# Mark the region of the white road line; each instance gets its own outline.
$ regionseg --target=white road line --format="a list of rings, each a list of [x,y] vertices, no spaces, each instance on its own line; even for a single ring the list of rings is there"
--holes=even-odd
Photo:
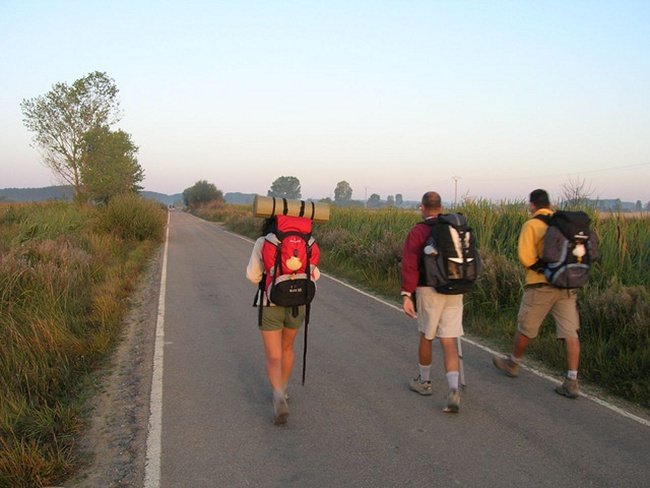
[[[636,415],[593,395],[582,393],[580,395],[620,415],[637,422],[647,427],[650,427],[650,421]],[[374,300],[397,311],[402,312],[401,308],[384,300],[372,295],[327,274],[321,272],[321,275],[358,293]],[[557,379],[534,368],[523,365],[521,367],[542,378],[548,381],[557,384],[562,383]],[[494,355],[502,354],[470,339],[463,337],[462,341],[487,352]],[[224,232],[247,241],[252,242],[249,238],[224,230]]]
[[[165,314],[166,281],[170,218],[169,211],[168,216],[160,284],[153,364],[153,369],[150,400],[150,414],[148,428],[144,488],[159,488],[161,471],[161,443],[162,421],[163,379],[164,318]]]

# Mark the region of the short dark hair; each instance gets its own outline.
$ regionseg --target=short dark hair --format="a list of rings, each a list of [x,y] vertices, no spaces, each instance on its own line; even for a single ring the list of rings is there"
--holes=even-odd
[[[538,208],[546,208],[550,207],[550,202],[548,194],[545,190],[541,189],[535,189],[530,194],[529,202],[533,204]]]
[[[434,191],[429,191],[424,194],[421,201],[422,206],[428,209],[433,209],[433,210],[441,208],[442,204],[440,195]]]

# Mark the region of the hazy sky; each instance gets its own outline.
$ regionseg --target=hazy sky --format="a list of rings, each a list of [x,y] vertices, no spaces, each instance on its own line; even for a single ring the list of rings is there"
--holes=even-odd
[[[138,159],[145,171],[145,189],[174,194],[205,178],[223,191],[265,193],[278,176],[296,176],[301,182],[303,197],[331,197],[338,181],[348,180],[358,200],[377,192],[383,198],[401,192],[405,199],[418,199],[425,190],[435,189],[447,200],[466,195],[496,199],[524,198],[535,187],[547,188],[555,198],[568,179],[585,182],[595,197],[650,201],[650,1],[524,1],[401,0],[253,1],[129,1],[0,0],[0,188],[45,186],[59,183],[30,143],[31,135],[23,125],[20,101],[45,94],[57,82],[71,83],[93,71],[104,71],[116,82],[124,118],[115,126],[129,132],[139,149]]]

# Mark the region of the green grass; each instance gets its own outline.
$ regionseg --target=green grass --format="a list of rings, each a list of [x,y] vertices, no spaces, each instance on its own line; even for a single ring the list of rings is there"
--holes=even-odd
[[[92,373],[110,353],[119,335],[121,321],[126,311],[126,300],[151,254],[158,246],[164,232],[165,214],[161,207],[133,196],[124,196],[103,207],[87,208],[61,203],[21,205],[0,205],[0,366],[0,487],[30,487],[56,484],[75,471],[77,461],[73,449],[75,438],[83,427],[84,389]]]

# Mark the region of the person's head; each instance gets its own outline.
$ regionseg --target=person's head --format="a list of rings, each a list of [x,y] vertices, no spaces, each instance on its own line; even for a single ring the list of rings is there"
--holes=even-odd
[[[550,202],[548,194],[545,190],[541,189],[537,189],[530,192],[529,203],[535,210],[543,208],[550,208]]]
[[[262,236],[266,236],[267,234],[275,232],[276,228],[276,218],[274,217],[270,217],[264,219],[262,224],[261,233]]]
[[[426,217],[436,215],[442,213],[442,204],[440,195],[434,191],[429,191],[424,194],[421,201],[421,209],[422,215]]]

